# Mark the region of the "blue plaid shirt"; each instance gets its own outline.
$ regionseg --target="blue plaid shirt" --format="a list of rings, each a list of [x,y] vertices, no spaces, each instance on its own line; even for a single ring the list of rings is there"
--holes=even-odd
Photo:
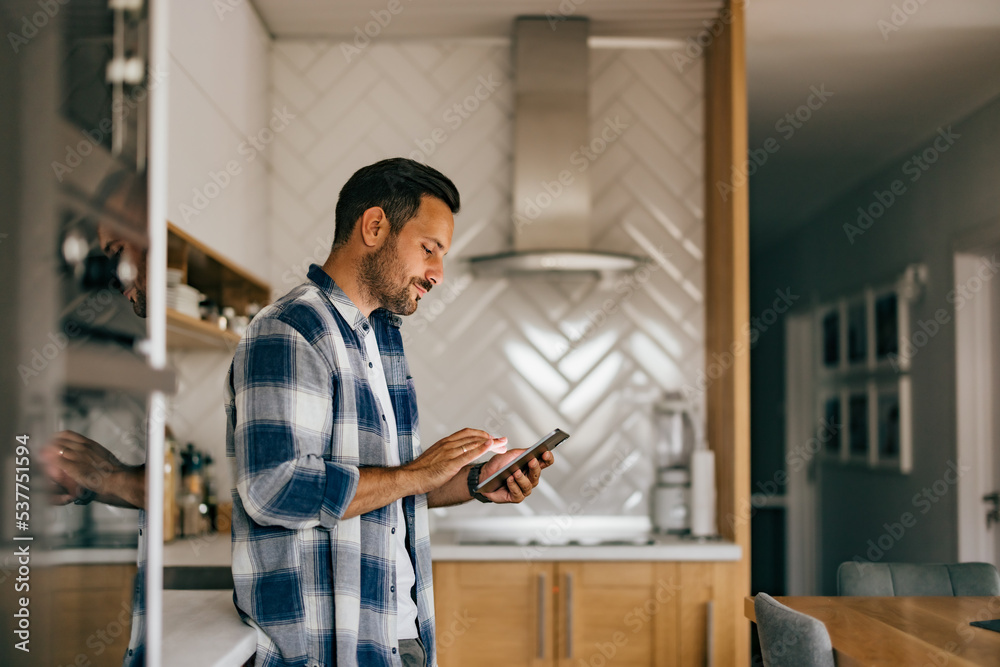
[[[427,665],[435,665],[431,556],[426,495],[406,497],[403,502],[411,553],[397,553],[395,503],[351,519],[342,518],[357,489],[360,466],[387,467],[389,436],[367,377],[368,363],[361,337],[371,328],[375,333],[396,418],[400,462],[405,464],[420,454],[416,401],[399,330],[400,318],[379,309],[366,318],[318,265],[311,265],[306,281],[256,315],[237,349],[226,381],[227,453],[234,463],[233,551],[234,599],[243,620],[258,630],[257,667],[330,665],[401,666],[397,635],[396,558],[410,557],[415,571],[419,634],[427,653]]]
[[[144,667],[145,663],[146,616],[145,611],[145,576],[148,553],[146,543],[146,515],[145,510],[140,509],[138,521],[138,547],[137,572],[133,580],[132,617],[130,640],[129,645],[123,658],[123,667]]]

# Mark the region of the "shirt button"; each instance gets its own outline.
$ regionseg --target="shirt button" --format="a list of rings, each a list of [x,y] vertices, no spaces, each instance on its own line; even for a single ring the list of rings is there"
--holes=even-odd
[[[382,420],[385,421],[386,421],[386,418],[384,414],[382,416]]]
[[[397,649],[395,648],[396,647],[392,648],[392,653],[395,654],[397,653]]]
[[[138,532],[139,536],[143,535],[142,534],[142,529],[140,528]]]
[[[367,324],[363,324],[362,327],[364,331],[368,331],[369,327],[369,325]]]
[[[391,529],[391,533],[394,534],[395,534],[396,530],[396,528],[394,527],[392,528]]]
[[[369,367],[369,368],[373,368],[373,363],[371,362],[368,363]]]

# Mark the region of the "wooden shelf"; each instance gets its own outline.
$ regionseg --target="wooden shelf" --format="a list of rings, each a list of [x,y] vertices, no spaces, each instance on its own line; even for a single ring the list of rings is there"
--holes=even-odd
[[[70,348],[66,357],[65,374],[65,384],[70,387],[81,389],[105,389],[144,393],[156,391],[172,394],[176,391],[176,376],[171,369],[152,369],[145,358],[131,351],[111,346],[84,345]]]
[[[234,351],[241,337],[230,331],[222,330],[208,322],[190,316],[175,310],[167,308],[167,347],[173,349],[193,349]]]
[[[238,315],[246,315],[249,304],[254,303],[263,306],[269,304],[271,290],[269,284],[209,247],[172,223],[168,222],[168,267],[182,270],[182,281],[204,294],[206,298],[216,303],[220,308],[233,307]],[[233,352],[240,339],[237,334],[219,329],[211,323],[168,308],[167,313],[167,346],[171,349],[191,349],[214,350]]]

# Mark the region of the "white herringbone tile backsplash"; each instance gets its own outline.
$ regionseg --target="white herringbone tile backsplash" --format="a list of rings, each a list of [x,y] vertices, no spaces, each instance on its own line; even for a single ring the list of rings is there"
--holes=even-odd
[[[601,286],[594,277],[472,279],[463,258],[510,249],[513,77],[508,46],[460,41],[375,42],[349,64],[336,41],[277,41],[271,53],[271,104],[295,112],[297,121],[277,137],[271,157],[271,281],[279,294],[301,281],[308,263],[325,259],[334,230],[334,207],[340,187],[357,168],[386,157],[402,155],[421,159],[452,177],[463,199],[443,286],[435,289],[404,324],[409,358],[418,391],[424,445],[465,426],[486,427],[523,447],[558,425],[574,437],[558,450],[560,463],[547,472],[540,492],[518,507],[472,505],[439,512],[437,520],[482,515],[563,513],[576,500],[589,515],[646,514],[652,479],[650,397],[693,381],[704,362],[703,87],[700,65],[679,73],[671,64],[671,52],[659,50],[593,50],[591,58],[591,123],[595,137],[608,119],[620,118],[629,128],[589,167],[593,198],[593,237],[596,248],[653,256],[656,268],[627,281]],[[482,80],[500,83],[465,119],[448,110],[474,93]],[[599,475],[616,459],[621,476],[614,484],[601,484]]]

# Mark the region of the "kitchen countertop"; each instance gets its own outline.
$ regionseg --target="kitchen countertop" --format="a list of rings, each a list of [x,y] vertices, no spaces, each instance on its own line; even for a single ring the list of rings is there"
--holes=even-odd
[[[33,557],[38,564],[50,567],[70,565],[125,564],[137,564],[138,552],[136,548],[62,548],[46,550]]]
[[[163,649],[162,664],[166,667],[187,667],[192,664],[201,667],[241,667],[256,650],[257,636],[255,630],[242,622],[233,604],[232,591],[192,591],[168,590],[163,592]]]
[[[560,561],[604,560],[663,561],[739,561],[742,554],[741,548],[734,543],[721,540],[699,541],[673,536],[656,536],[651,544],[564,545],[466,544],[458,542],[456,532],[443,532],[432,533],[432,559],[438,561],[472,560],[477,561],[508,560],[512,561],[531,560]],[[230,540],[227,535],[212,535],[201,538],[178,540],[166,546],[164,552],[164,566],[231,566]]]
[[[740,561],[742,554],[741,546],[719,539],[702,541],[670,535],[655,535],[649,544],[534,544],[492,543],[467,544],[459,542],[456,533],[438,532],[432,536],[432,557],[434,561],[677,561]]]
[[[651,544],[597,544],[593,545],[571,544],[549,545],[542,544],[486,543],[469,544],[460,542],[455,532],[438,531],[431,536],[433,560],[442,561],[471,560],[475,561],[496,560],[520,561],[525,560],[566,561],[599,560],[700,561],[739,561],[742,555],[741,548],[734,543],[722,540],[709,540],[699,541],[670,535],[654,536]],[[228,534],[211,534],[203,537],[177,540],[164,546],[164,567],[231,566],[231,542]],[[46,553],[46,564],[55,565],[69,563],[135,563],[136,549],[68,549]]]
[[[199,537],[178,539],[164,546],[164,567],[231,566],[231,544],[230,533],[226,533],[214,533]],[[112,564],[137,564],[138,550],[133,547],[117,547],[91,548],[80,547],[78,548],[67,548],[47,549],[35,556],[37,562],[45,566]]]
[[[570,544],[548,545],[535,543],[522,545],[509,542],[485,542],[470,544],[461,542],[456,531],[437,531],[431,535],[432,559],[438,561],[488,561],[501,560],[514,561],[531,560],[554,561],[610,560],[659,561],[739,561],[742,555],[741,548],[732,542],[717,540],[700,541],[668,535],[654,536],[651,544]],[[229,533],[217,533],[195,538],[178,539],[164,546],[164,567],[229,567],[231,563],[231,544]],[[110,549],[64,549],[47,552],[43,558],[46,565],[58,565],[78,563],[136,563],[137,549],[122,548]]]
[[[165,567],[180,567],[231,566],[232,559],[231,548],[231,536],[229,532],[223,533],[212,533],[203,536],[191,538],[180,538],[164,546],[164,556],[163,561]]]

